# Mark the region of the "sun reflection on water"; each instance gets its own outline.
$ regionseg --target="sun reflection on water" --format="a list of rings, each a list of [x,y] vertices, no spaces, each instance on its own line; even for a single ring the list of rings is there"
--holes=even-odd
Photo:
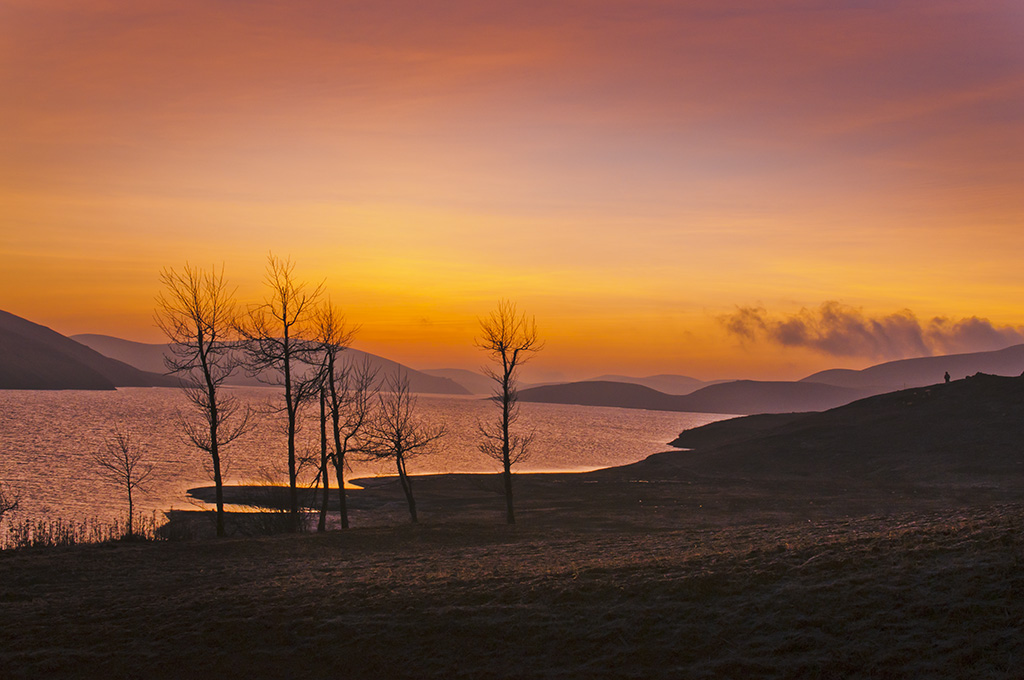
[[[144,512],[195,508],[186,493],[189,488],[211,485],[202,454],[183,442],[176,413],[187,406],[179,390],[159,388],[123,388],[113,392],[65,391],[0,391],[0,479],[21,493],[23,516],[87,517],[112,518],[124,513],[123,493],[98,476],[90,457],[117,423],[130,428],[156,467],[152,482],[136,504]],[[661,412],[600,407],[523,403],[520,423],[537,431],[532,456],[518,467],[517,472],[577,472],[630,463],[670,447],[665,444],[683,429],[721,419],[722,415]],[[411,460],[409,467],[412,474],[497,472],[496,463],[478,452],[478,422],[494,417],[494,407],[485,400],[420,394],[417,408],[426,420],[445,423],[449,432],[436,455]],[[286,480],[285,430],[279,417],[265,416],[255,430],[228,448],[226,480],[228,484],[280,483]],[[240,399],[257,406],[275,402],[275,388],[235,388]],[[390,467],[354,459],[349,477],[356,478],[391,474]],[[315,422],[307,418],[300,433],[300,452],[319,452]],[[306,484],[313,480],[310,468],[302,474]]]

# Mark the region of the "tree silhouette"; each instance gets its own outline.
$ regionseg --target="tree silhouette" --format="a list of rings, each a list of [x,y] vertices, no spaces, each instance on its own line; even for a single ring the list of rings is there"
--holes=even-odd
[[[215,488],[217,509],[216,528],[218,536],[225,536],[223,489],[224,448],[244,433],[252,422],[252,410],[241,408],[236,398],[223,392],[220,387],[242,363],[233,336],[238,308],[223,276],[223,269],[201,270],[186,264],[180,272],[170,268],[164,269],[159,277],[165,289],[157,296],[156,323],[170,341],[170,356],[165,356],[165,364],[170,372],[179,376],[186,398],[198,415],[199,423],[179,412],[179,419],[186,441],[208,454]]]
[[[359,451],[361,439],[371,415],[377,373],[366,358],[359,364],[343,360],[343,353],[350,343],[357,329],[347,324],[340,310],[328,302],[316,310],[313,321],[314,335],[319,345],[323,401],[326,407],[321,416],[321,428],[326,415],[330,420],[333,449],[328,455],[335,470],[339,493],[339,510],[342,529],[349,528],[346,493],[344,479],[348,454]],[[326,461],[321,457],[321,476],[327,478]],[[325,497],[327,492],[327,485],[325,480]]]
[[[144,453],[134,442],[131,433],[118,427],[107,440],[102,448],[95,450],[92,457],[100,475],[109,481],[120,486],[126,491],[128,508],[127,536],[134,536],[133,524],[134,514],[133,491],[137,489],[141,490],[153,471],[153,465],[143,462]]]
[[[520,366],[543,347],[539,340],[535,320],[519,314],[513,302],[502,300],[487,318],[480,320],[481,337],[475,343],[487,353],[494,365],[484,368],[485,372],[495,383],[494,393],[491,398],[501,411],[497,423],[478,425],[483,440],[479,447],[482,453],[500,462],[506,503],[506,520],[508,524],[515,524],[512,481],[512,467],[526,458],[534,434],[513,432],[513,427],[519,416],[517,373]]]
[[[7,484],[0,482],[0,521],[8,513],[17,510],[20,502],[20,498],[19,494],[11,490]]]
[[[284,386],[284,410],[287,418],[287,454],[288,458],[290,530],[297,531],[301,528],[297,484],[298,472],[296,450],[296,435],[300,406],[318,393],[319,384],[302,373],[303,369],[316,364],[314,356],[317,346],[309,336],[308,322],[323,289],[323,283],[313,286],[297,281],[294,276],[294,264],[289,260],[282,260],[270,253],[264,281],[269,291],[263,303],[251,307],[238,326],[249,360],[247,365],[249,372],[265,383]]]
[[[363,451],[368,458],[380,460],[390,460],[395,464],[401,486],[406,497],[412,524],[418,522],[417,511],[412,489],[412,483],[407,471],[407,462],[410,458],[431,452],[435,443],[447,433],[443,425],[431,426],[419,419],[415,413],[416,399],[410,394],[408,377],[393,375],[388,377],[379,395],[376,411],[368,427]]]

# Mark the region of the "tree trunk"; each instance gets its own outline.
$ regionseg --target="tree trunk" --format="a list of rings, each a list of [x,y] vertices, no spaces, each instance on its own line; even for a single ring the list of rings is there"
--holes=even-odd
[[[415,501],[413,495],[411,481],[406,472],[403,457],[399,456],[396,458],[399,477],[400,481],[407,500],[411,521],[414,524],[418,523],[417,513]]]
[[[211,461],[213,466],[216,498],[216,537],[225,537],[225,524],[223,490],[223,481],[221,473],[219,450],[219,433],[220,415],[216,398],[216,389],[211,376],[211,370],[204,355],[202,362],[202,368],[206,382],[207,399],[209,400],[209,409],[210,451]]]
[[[299,507],[297,485],[296,447],[295,440],[296,417],[294,409],[290,402],[287,407],[288,413],[288,460],[289,482],[289,495],[290,531],[298,531],[299,525]]]
[[[338,459],[336,466],[336,474],[339,491],[340,517],[342,529],[349,529],[349,523],[347,511],[346,496],[344,486],[344,481],[343,468],[344,464],[343,459]]]
[[[296,533],[300,527],[297,482],[296,447],[295,440],[297,416],[297,405],[293,399],[291,367],[291,349],[289,333],[289,326],[286,322],[284,326],[282,353],[283,357],[283,372],[286,406],[288,421],[288,458],[289,480],[289,509],[290,515],[289,530]],[[287,308],[282,316],[287,319]]]
[[[320,420],[321,450],[320,473],[323,483],[323,496],[317,528],[317,532],[324,532],[326,528],[326,518],[328,509],[329,493],[329,476],[327,446],[327,429],[326,406],[326,397],[325,390],[321,387],[320,394]]]
[[[127,534],[129,538],[134,535],[133,528],[133,504],[131,482],[129,479],[127,491],[128,499],[128,511]]]
[[[506,500],[506,518],[507,524],[515,524],[515,520],[513,500],[512,478],[510,461],[506,457],[503,474],[504,489]]]
[[[503,394],[502,431],[503,437],[502,454],[504,490],[506,501],[506,522],[511,525],[515,523],[513,499],[511,467],[510,422],[512,396],[511,385],[511,374],[510,369],[506,367],[503,383]]]
[[[334,378],[335,363],[332,356],[329,365],[329,380],[332,428],[335,448],[335,453],[334,457],[335,463],[339,497],[339,509],[341,529],[349,529],[349,521],[347,511],[347,501],[344,480],[345,450],[342,446],[340,430],[340,405]]]
[[[216,528],[217,536],[221,537],[225,536],[225,522],[224,503],[223,484],[219,454],[214,446],[211,452],[211,456],[214,474],[216,501]]]

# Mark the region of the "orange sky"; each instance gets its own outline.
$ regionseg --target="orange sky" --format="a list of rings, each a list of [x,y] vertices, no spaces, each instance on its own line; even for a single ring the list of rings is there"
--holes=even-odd
[[[1024,3],[1006,1],[769,2],[757,1],[633,2],[265,2],[0,0],[0,307],[67,333],[94,332],[159,342],[151,317],[160,267],[223,262],[244,300],[256,300],[267,252],[293,257],[300,277],[325,278],[332,296],[363,329],[356,345],[417,367],[478,366],[484,357],[471,346],[477,320],[505,296],[536,316],[547,343],[528,378],[583,378],[602,373],[682,373],[700,377],[795,378],[829,366],[862,366],[915,352],[987,349],[1024,338]],[[750,307],[754,326],[729,323]]]

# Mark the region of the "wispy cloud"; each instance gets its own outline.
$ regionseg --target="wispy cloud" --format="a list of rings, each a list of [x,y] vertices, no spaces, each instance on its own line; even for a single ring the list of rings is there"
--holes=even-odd
[[[784,346],[809,348],[833,356],[852,356],[891,359],[938,354],[995,350],[1017,343],[1024,343],[1024,327],[998,326],[987,319],[976,317],[957,319],[938,317],[923,322],[909,309],[882,316],[870,317],[858,308],[835,301],[827,301],[814,309],[803,308],[798,313],[787,315],[770,314],[765,308],[752,306],[738,307],[736,311],[719,319],[729,333],[746,342],[766,342]]]

